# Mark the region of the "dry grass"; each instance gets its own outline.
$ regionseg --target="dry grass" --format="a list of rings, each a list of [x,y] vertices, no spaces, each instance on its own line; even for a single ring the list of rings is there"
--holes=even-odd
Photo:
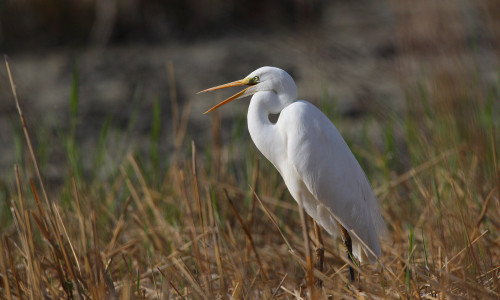
[[[22,168],[15,167],[15,179],[8,205],[12,220],[0,230],[0,299],[227,299],[302,299],[306,298],[419,299],[498,299],[500,295],[500,183],[498,166],[499,112],[500,84],[488,85],[474,80],[465,67],[462,71],[441,64],[415,87],[402,83],[406,91],[407,112],[382,126],[384,144],[381,150],[370,137],[351,147],[358,157],[369,162],[368,175],[377,184],[376,189],[389,230],[389,238],[382,243],[383,253],[378,264],[359,266],[359,280],[351,285],[341,244],[324,234],[325,264],[323,271],[313,270],[315,278],[322,280],[323,288],[317,289],[307,280],[306,251],[298,208],[287,192],[279,176],[269,163],[260,160],[254,150],[247,151],[248,141],[229,154],[221,144],[219,133],[220,121],[214,113],[212,147],[200,147],[185,140],[189,105],[182,109],[176,101],[172,101],[175,148],[171,154],[168,168],[155,168],[159,154],[153,151],[149,158],[139,154],[128,155],[109,178],[86,181],[72,167],[66,184],[55,191],[47,191],[43,175],[39,169],[29,133],[24,122],[21,109],[16,98],[31,163]],[[318,246],[312,222],[308,233],[311,250]],[[410,62],[419,54],[404,52]],[[398,161],[402,151],[409,163]],[[238,161],[226,158],[241,152]],[[171,64],[168,69],[172,82],[174,70]],[[395,140],[396,130],[403,140]],[[419,40],[402,41],[411,45]]]
[[[408,120],[408,143],[415,165],[405,172],[388,180],[376,190],[382,203],[384,216],[389,226],[390,239],[383,243],[383,254],[379,264],[360,266],[359,282],[350,284],[342,248],[333,239],[325,238],[326,265],[323,272],[314,269],[314,276],[323,281],[323,288],[316,291],[306,279],[305,246],[297,207],[286,193],[280,179],[268,164],[259,165],[258,160],[249,160],[240,172],[247,173],[244,183],[236,183],[230,170],[224,170],[220,150],[200,158],[193,141],[190,156],[178,152],[170,167],[162,175],[162,180],[153,180],[146,173],[146,168],[131,154],[119,167],[120,173],[108,182],[98,182],[88,186],[74,180],[65,188],[70,200],[66,204],[54,194],[47,193],[32,150],[30,155],[37,178],[25,181],[27,170],[16,170],[17,195],[10,200],[13,224],[4,230],[0,242],[0,268],[2,299],[82,298],[105,299],[233,298],[238,299],[288,299],[313,297],[374,298],[460,298],[497,299],[500,294],[500,239],[498,234],[500,210],[494,122],[490,128],[490,135],[482,134],[483,147],[478,147],[477,141],[453,135],[451,121],[441,124],[424,116],[420,120]],[[384,154],[367,157],[379,165],[384,165]],[[309,226],[311,247],[317,246],[313,226]],[[177,126],[180,141],[185,130]],[[448,130],[444,136],[442,132],[433,133],[432,129]],[[23,126],[29,144],[28,128]],[[18,107],[23,125],[22,107]],[[184,123],[181,116],[174,121]]]

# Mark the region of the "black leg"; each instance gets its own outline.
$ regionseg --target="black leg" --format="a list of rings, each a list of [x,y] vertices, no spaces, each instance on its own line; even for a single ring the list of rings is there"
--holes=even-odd
[[[345,228],[339,224],[342,231],[343,237],[343,241],[346,248],[347,258],[353,263],[354,263],[352,255],[352,242],[351,238],[349,234]],[[350,281],[353,282],[355,277],[354,274],[354,270],[349,264],[348,268],[349,268],[350,277]]]
[[[348,238],[344,243],[347,249],[346,254],[347,252],[347,257],[353,264],[354,262],[352,258],[352,242],[350,237],[348,234]],[[348,268],[349,268],[350,277],[350,281],[353,282],[354,282],[354,270],[349,264]]]

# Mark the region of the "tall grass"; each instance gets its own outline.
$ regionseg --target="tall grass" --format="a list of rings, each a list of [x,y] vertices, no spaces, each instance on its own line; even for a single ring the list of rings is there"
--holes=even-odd
[[[223,146],[219,135],[220,121],[216,113],[212,117],[212,146],[201,146],[187,138],[186,130],[190,104],[179,108],[175,93],[171,94],[174,148],[171,153],[161,153],[159,142],[163,134],[161,125],[165,120],[157,100],[153,110],[149,153],[129,153],[114,167],[113,175],[105,178],[96,176],[109,158],[110,149],[106,149],[112,118],[103,125],[95,153],[82,153],[79,140],[74,138],[78,125],[78,71],[75,67],[71,98],[71,131],[69,135],[61,134],[59,142],[66,145],[67,181],[61,186],[47,193],[34,151],[30,151],[31,139],[43,137],[43,129],[25,127],[20,108],[21,125],[16,137],[19,159],[11,184],[6,187],[6,206],[10,208],[11,222],[1,222],[0,255],[0,299],[7,299],[227,299],[301,299],[312,295],[317,298],[381,298],[497,299],[500,295],[500,191],[498,165],[498,150],[500,110],[498,106],[500,83],[484,88],[477,82],[457,93],[460,84],[445,76],[432,79],[434,86],[419,85],[418,92],[407,90],[407,111],[382,124],[383,149],[368,133],[361,139],[348,139],[356,155],[371,166],[366,169],[372,181],[380,183],[375,187],[389,230],[389,238],[382,243],[383,253],[378,264],[360,266],[360,280],[353,284],[348,281],[349,275],[341,244],[324,234],[325,264],[323,271],[314,270],[314,276],[322,281],[322,288],[316,291],[306,279],[306,251],[298,209],[272,165],[261,158],[244,133],[244,115],[232,133],[232,143]],[[82,163],[85,154],[96,158],[88,171]],[[309,223],[311,247],[318,247],[313,225]],[[168,64],[170,86],[176,86],[173,65]],[[410,157],[408,165],[398,162],[398,152]],[[336,123],[341,130],[345,120],[336,116]],[[395,138],[395,131],[403,132],[403,141]]]

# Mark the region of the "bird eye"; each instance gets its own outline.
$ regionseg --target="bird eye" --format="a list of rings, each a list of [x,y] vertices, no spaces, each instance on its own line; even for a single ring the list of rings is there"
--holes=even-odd
[[[251,84],[255,84],[259,82],[259,76],[253,76],[255,77],[251,78],[250,82]]]

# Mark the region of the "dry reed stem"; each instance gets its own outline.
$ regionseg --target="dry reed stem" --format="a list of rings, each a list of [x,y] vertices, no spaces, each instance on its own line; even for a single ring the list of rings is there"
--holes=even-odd
[[[224,271],[222,265],[222,261],[220,247],[220,243],[219,236],[220,228],[215,220],[214,213],[214,208],[211,200],[207,201],[208,208],[210,227],[216,229],[212,235],[214,248],[214,253],[215,255],[219,278],[219,288],[220,286],[219,293],[220,295],[224,295],[226,288],[226,284],[224,280],[225,276]],[[207,186],[207,199],[211,199],[210,194],[210,190]]]
[[[1,271],[3,275],[1,276],[3,281],[3,285],[8,300],[12,300],[12,297],[9,284],[7,268],[7,264],[5,260],[4,254],[3,243],[4,237],[0,235],[0,271]]]
[[[293,252],[295,252],[295,251],[288,240],[283,233],[275,218],[271,213],[266,207],[263,203],[262,201],[255,191],[254,191],[251,186],[250,188],[261,206],[262,209],[269,218],[273,224],[278,230],[283,240],[286,244],[289,250]]]
[[[252,186],[255,193],[251,193],[251,201],[249,210],[247,218],[246,225],[249,231],[253,230],[252,229],[254,218],[255,208],[256,202],[256,198],[255,194],[258,193],[259,168],[259,160],[257,157],[255,160],[255,164],[253,169],[252,178]],[[248,261],[250,253],[251,247],[249,238],[247,237],[246,243],[245,260]]]
[[[316,238],[316,245],[315,254],[316,262],[315,267],[321,272],[323,272],[324,254],[324,245],[322,236],[321,232],[321,229],[315,220],[313,220],[315,236]],[[317,278],[315,283],[318,288],[321,288],[323,284],[321,280],[322,279]]]
[[[458,209],[460,217],[461,223],[467,239],[467,243],[468,245],[472,245],[471,237],[468,228],[467,223],[465,219],[462,204],[459,200],[462,196],[459,196],[458,190],[461,188],[457,186],[456,181],[455,181],[450,178],[450,184],[452,187],[452,191],[454,192],[455,198],[454,198],[456,202]],[[479,263],[477,258],[474,252],[471,247],[466,247],[474,261],[477,267],[478,265],[479,267]],[[449,174],[451,174],[451,170],[448,162],[446,158],[444,161]]]
[[[34,168],[41,187],[43,195],[47,205],[48,205],[51,210],[50,201],[41,174],[38,163],[31,141],[28,130],[20,104],[17,95],[16,89],[9,64],[7,59],[7,55],[4,55],[4,59],[9,79],[12,92],[15,102],[19,117],[22,124],[24,134],[29,150]]]
[[[249,240],[252,249],[256,257],[258,265],[262,271],[263,279],[267,281],[268,277],[265,272],[259,255],[252,238],[251,233],[245,224],[229,196],[227,192],[227,190],[224,190],[225,195],[230,205],[230,206],[234,213],[236,218],[246,235],[247,240]]]
[[[109,254],[113,249],[121,232],[122,232],[125,221],[125,216],[132,199],[131,197],[128,197],[124,205],[121,213],[119,218],[113,231],[112,237],[106,248],[107,249],[103,252]]]
[[[6,236],[4,239],[5,243],[5,248],[7,249],[7,253],[9,265],[10,268],[14,277],[14,281],[17,293],[19,299],[23,299],[21,289],[20,283],[20,279],[17,268],[16,268],[14,264],[14,260],[12,254],[12,252],[9,240]],[[7,272],[6,274],[5,272],[6,276],[7,278]]]
[[[144,231],[153,244],[157,249],[165,249],[164,244],[154,229],[152,222],[151,224],[151,219],[148,215],[147,211],[137,191],[128,176],[125,180],[127,186],[136,205],[139,210],[140,215],[142,215],[142,220],[146,221],[144,226],[140,218],[138,218],[134,213],[135,218],[134,219],[140,226]],[[121,167],[122,174],[127,177],[126,171]],[[157,211],[152,213],[158,213]],[[148,227],[150,230],[146,230]]]
[[[192,176],[193,188],[197,205],[198,211],[199,225],[201,228],[202,242],[206,264],[200,264],[201,273],[204,274],[203,277],[204,285],[208,288],[209,296],[213,299],[213,293],[209,279],[207,274],[210,274],[210,266],[209,261],[207,244],[205,238],[205,229],[202,206],[199,188],[198,179],[197,165],[196,160],[196,147],[194,141],[191,141],[192,155],[191,159],[192,163]]]
[[[197,292],[199,296],[200,296],[204,299],[208,299],[203,290],[192,274],[187,267],[183,261],[179,259],[174,259],[173,261],[174,263],[177,267],[184,275],[186,279],[190,282],[192,287],[193,287],[193,290]]]
[[[271,296],[270,300],[274,299],[276,296],[278,292],[281,288],[288,275],[288,273],[286,273],[281,280],[278,285],[275,289],[275,290]]]
[[[52,244],[52,254],[56,263],[59,255],[56,251],[55,244],[51,239],[51,235],[50,230],[54,230],[56,238],[61,246],[63,256],[67,266],[69,266],[73,278],[76,282],[77,279],[71,264],[69,262],[68,256],[63,245],[58,227],[56,226],[55,215],[51,202],[48,196],[46,188],[42,177],[37,159],[33,148],[24,116],[17,95],[15,86],[8,61],[6,56],[4,56],[5,63],[13,95],[20,120],[22,125],[25,138],[31,157],[34,168],[41,187],[45,202],[49,206],[50,216],[47,220],[47,216],[41,204],[34,182],[30,180],[31,187],[37,204],[41,219],[35,219],[45,237]],[[71,291],[67,288],[61,264],[56,264],[56,268],[60,282],[67,296],[71,296]],[[48,221],[52,224],[49,230]],[[32,212],[33,217],[37,216]]]
[[[495,128],[493,124],[491,124],[491,129],[490,129],[492,144],[492,152],[494,168],[496,184],[497,198],[500,202],[500,175],[498,163],[497,158],[497,152],[496,141]],[[500,291],[500,286],[499,289]]]
[[[138,165],[136,160],[132,155],[128,155],[128,160],[134,171],[134,172],[140,183],[141,189],[144,196],[145,202],[149,207],[154,216],[156,221],[160,222],[161,229],[164,229],[168,227],[164,220],[163,216],[160,213],[160,211],[154,202],[151,193],[144,176]],[[144,217],[145,215],[145,211],[144,209]]]
[[[28,284],[30,299],[41,299],[42,295],[41,290],[41,284],[39,274],[41,274],[41,269],[39,260],[35,259],[36,258],[32,227],[29,216],[29,212],[26,210],[23,215],[24,219],[24,224],[23,228],[26,228],[26,239],[28,242],[25,251],[28,255],[28,259],[27,263],[28,267],[27,274],[28,272]]]
[[[302,227],[303,238],[304,248],[306,260],[306,274],[307,286],[310,292],[311,299],[314,299],[315,295],[314,277],[312,255],[311,249],[310,247],[308,223],[306,217],[301,197],[298,199],[300,219]]]
[[[189,225],[190,230],[190,236],[192,243],[193,250],[195,259],[199,268],[203,270],[203,261],[200,254],[199,245],[196,238],[197,233],[196,232],[196,224],[194,216],[189,200],[184,172],[181,170],[179,173],[179,182],[181,189],[183,193],[183,198],[187,214],[187,218],[186,223],[190,224]],[[206,277],[205,280],[206,282]]]
[[[77,267],[80,275],[80,264],[72,243],[62,219],[58,209],[56,205],[54,203],[54,209],[57,218],[56,221],[58,221],[62,229],[64,236],[70,247],[72,256],[73,257]],[[64,251],[66,263],[69,265],[70,269],[71,272],[74,277],[75,281],[77,281],[76,274],[73,269],[73,265],[70,261],[68,254]],[[60,241],[61,245],[64,245],[63,241],[60,238],[59,242]]]

